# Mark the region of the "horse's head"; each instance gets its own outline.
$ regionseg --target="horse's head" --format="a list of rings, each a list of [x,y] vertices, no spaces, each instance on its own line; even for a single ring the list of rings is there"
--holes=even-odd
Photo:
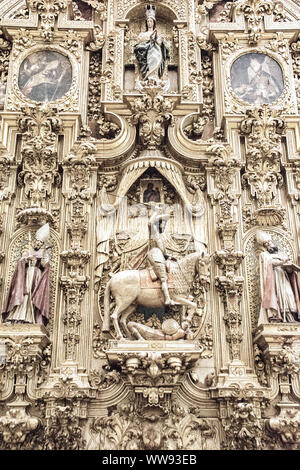
[[[206,254],[203,252],[198,256],[196,266],[196,270],[199,276],[200,283],[206,290],[209,288],[210,284],[210,266],[211,256]]]

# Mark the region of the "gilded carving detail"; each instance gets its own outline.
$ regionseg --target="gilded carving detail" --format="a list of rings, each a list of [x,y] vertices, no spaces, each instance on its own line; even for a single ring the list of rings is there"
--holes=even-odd
[[[0,321],[0,448],[7,450],[137,450],[150,451],[243,450],[299,450],[300,348],[300,324],[293,315],[298,312],[298,233],[300,189],[298,108],[300,97],[299,41],[296,22],[300,12],[299,0],[283,2],[264,0],[212,1],[136,0],[2,0],[0,8],[0,288],[1,312],[9,312]],[[46,266],[50,268],[49,291],[41,290],[41,299],[49,299],[49,323],[45,326],[31,320],[38,318],[34,285]],[[24,302],[5,310],[5,299],[13,294],[11,288],[24,281],[29,309],[24,318],[13,317],[23,309]],[[47,228],[46,258],[38,255],[31,242],[41,227]],[[274,305],[267,305],[268,291],[277,294],[278,315],[274,317]],[[261,259],[279,261],[265,273]],[[23,265],[24,271],[17,275],[15,267]],[[258,245],[261,232],[265,241]]]

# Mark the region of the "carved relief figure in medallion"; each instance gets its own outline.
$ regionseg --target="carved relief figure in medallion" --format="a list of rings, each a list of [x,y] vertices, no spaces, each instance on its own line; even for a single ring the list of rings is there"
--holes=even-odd
[[[18,84],[21,91],[26,97],[34,101],[41,102],[48,102],[56,100],[62,97],[70,89],[72,80],[72,68],[69,59],[60,53],[46,50],[36,52],[27,57],[22,63],[20,68],[19,75]]]
[[[49,254],[48,256],[46,244],[49,238],[49,224],[45,224],[37,231],[33,245],[29,240],[29,245],[23,252],[21,257],[18,261],[16,267],[7,296],[3,312],[3,322],[37,323],[46,325],[49,317],[49,303],[50,271]]]
[[[166,61],[169,57],[168,49],[165,41],[158,33],[156,26],[155,8],[153,6],[147,5],[146,10],[146,31],[139,34],[138,39],[138,43],[134,46],[134,50],[139,66],[142,79],[152,85],[160,85],[162,76],[165,68]]]
[[[267,233],[262,231],[258,231],[256,237],[258,244],[262,250],[259,260],[260,266],[260,270],[262,301],[258,324],[272,322],[295,322],[300,321],[300,281],[297,274],[300,268],[291,261],[285,253],[279,252],[278,248],[273,242],[271,236]]]
[[[244,101],[256,105],[260,105],[273,102],[278,99],[283,91],[283,76],[282,71],[278,63],[270,57],[261,53],[248,53],[250,54],[245,54],[235,60],[231,68],[231,85],[235,94]]]

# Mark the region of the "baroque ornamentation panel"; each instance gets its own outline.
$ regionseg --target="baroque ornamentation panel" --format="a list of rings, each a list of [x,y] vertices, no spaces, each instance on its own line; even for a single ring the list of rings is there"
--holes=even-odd
[[[300,141],[299,134],[300,60],[299,2],[268,0],[138,0],[2,0],[0,7],[0,275],[0,450],[300,450],[300,262],[299,223]]]

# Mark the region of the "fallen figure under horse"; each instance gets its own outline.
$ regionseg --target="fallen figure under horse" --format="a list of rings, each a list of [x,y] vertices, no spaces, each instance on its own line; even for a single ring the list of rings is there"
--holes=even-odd
[[[118,339],[125,339],[120,329],[119,320],[127,335],[130,337],[132,333],[128,330],[126,319],[140,306],[154,308],[165,307],[165,302],[164,295],[158,283],[152,283],[156,286],[141,287],[141,279],[146,277],[148,269],[144,270],[127,270],[121,271],[113,275],[106,287],[104,297],[104,316],[102,328],[103,332],[110,332],[110,319],[112,319],[115,331]],[[209,265],[210,257],[199,252],[195,252],[186,256],[175,262],[170,262],[170,269],[173,279],[169,286],[170,297],[175,304],[192,307],[196,310],[197,304],[189,299],[189,293],[195,277],[197,274],[202,285],[207,288],[209,281]],[[115,299],[115,306],[114,311],[110,315],[110,295]]]

